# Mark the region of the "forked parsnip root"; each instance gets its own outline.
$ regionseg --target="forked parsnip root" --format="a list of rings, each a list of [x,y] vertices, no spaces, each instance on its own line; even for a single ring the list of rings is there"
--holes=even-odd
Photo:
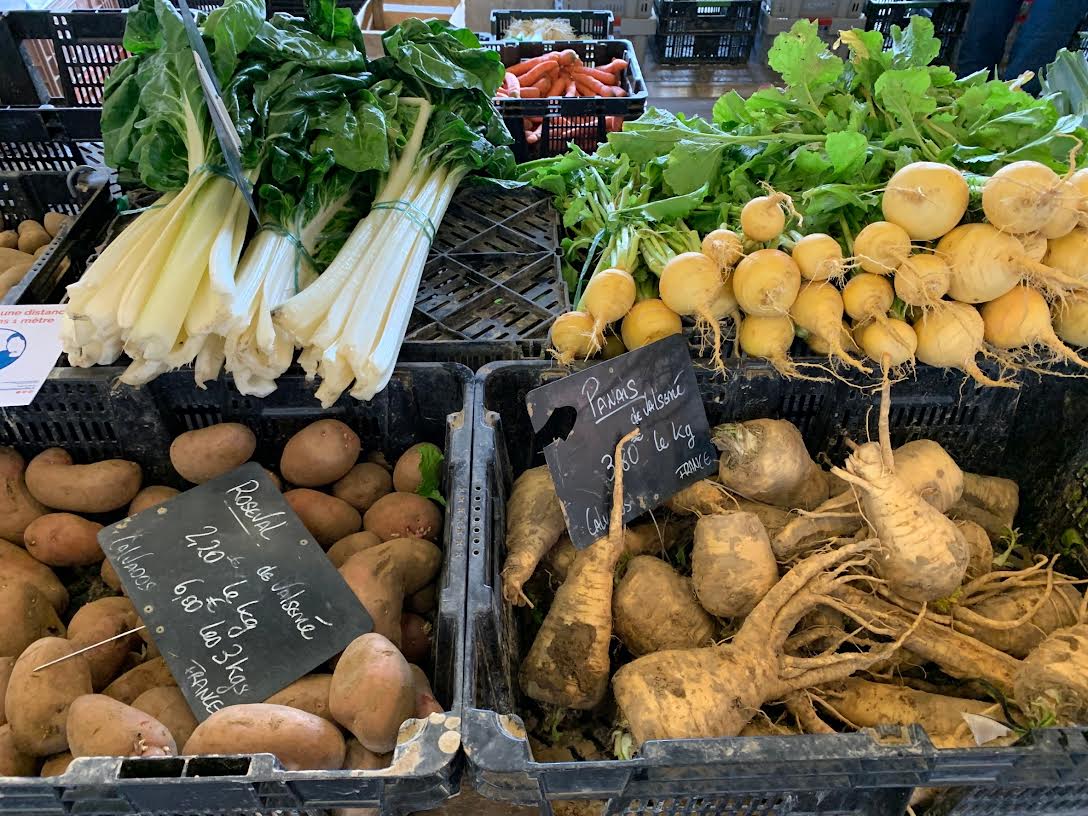
[[[556,543],[566,528],[566,521],[548,467],[544,465],[525,471],[515,482],[507,509],[507,552],[502,573],[503,593],[506,602],[517,605],[530,604],[523,591],[523,585],[529,580],[541,559]]]
[[[612,506],[608,534],[579,553],[565,581],[556,593],[551,606],[521,667],[520,678],[522,687],[527,695],[538,701],[568,708],[589,709],[601,702],[607,690],[610,667],[609,649],[613,629],[612,602],[615,568],[624,548],[623,503],[623,447],[640,433],[636,427],[616,444]]]
[[[848,544],[837,549],[813,555],[793,568],[759,602],[730,643],[703,649],[658,652],[635,660],[619,669],[613,677],[614,695],[638,745],[654,739],[727,737],[737,735],[766,701],[781,699],[793,691],[842,679],[892,654],[915,629],[908,624],[895,641],[867,651],[796,658],[785,654],[784,645],[800,619],[812,609],[824,604],[839,606],[831,594],[869,577],[849,571],[866,566],[877,543],[871,540]],[[870,629],[880,635],[886,630],[875,621]]]

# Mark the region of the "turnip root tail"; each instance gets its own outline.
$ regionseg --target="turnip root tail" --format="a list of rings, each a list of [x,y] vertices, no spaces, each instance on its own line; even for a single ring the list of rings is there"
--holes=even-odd
[[[527,695],[538,701],[568,708],[589,709],[600,703],[607,690],[610,667],[609,647],[613,630],[612,605],[615,567],[624,548],[623,505],[623,447],[640,433],[637,427],[619,440],[615,448],[613,497],[608,534],[578,553],[565,581],[556,593],[551,607],[521,667],[521,685]]]
[[[503,594],[508,604],[530,604],[523,591],[523,585],[532,575],[541,559],[556,543],[566,528],[566,521],[547,466],[540,466],[524,472],[516,481],[507,507],[507,553],[502,573]]]

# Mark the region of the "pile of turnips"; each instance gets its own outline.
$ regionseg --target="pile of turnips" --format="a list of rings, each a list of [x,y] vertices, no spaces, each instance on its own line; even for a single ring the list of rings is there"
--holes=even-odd
[[[788,197],[773,191],[749,201],[740,214],[740,233],[722,227],[703,237],[701,251],[680,252],[665,263],[659,279],[659,297],[640,299],[630,272],[617,268],[604,269],[589,280],[577,311],[561,316],[552,327],[551,342],[563,363],[622,348],[606,332],[616,322],[623,346],[629,351],[682,330],[682,317],[690,317],[712,346],[714,366],[720,366],[724,318],[736,322],[738,346],[743,353],[770,361],[786,377],[805,376],[787,353],[797,336],[832,363],[869,373],[874,365],[895,368],[918,363],[959,370],[985,385],[1015,385],[1008,375],[993,379],[979,369],[979,356],[997,361],[1007,372],[1055,361],[1088,366],[1071,347],[1088,346],[1088,169],[1062,176],[1039,162],[1021,161],[1003,167],[990,178],[970,180],[950,165],[919,161],[898,169],[882,193],[883,220],[870,223],[855,235],[799,234],[803,222]],[[971,197],[976,180],[981,196]]]
[[[853,445],[837,466],[825,470],[813,461],[797,428],[785,419],[759,419],[718,425],[712,436],[721,453],[717,476],[687,486],[652,515],[622,526],[623,468],[616,467],[610,530],[582,551],[573,547],[547,466],[531,468],[518,477],[508,500],[503,593],[508,604],[533,607],[519,678],[524,693],[542,707],[525,711],[537,758],[563,757],[559,746],[584,759],[595,741],[597,753],[623,759],[648,740],[851,731],[866,727],[921,724],[939,748],[978,745],[962,714],[981,715],[1007,724],[1010,742],[1023,724],[1088,724],[1088,604],[1072,578],[1056,571],[1054,560],[1008,541],[1019,508],[1019,487],[1008,479],[965,472],[938,442],[920,438],[893,449],[890,439],[890,378],[883,378],[877,440]],[[615,447],[618,463],[635,429]]]
[[[62,448],[46,449],[27,461],[13,448],[0,447],[0,610],[6,622],[0,644],[0,776],[59,776],[77,758],[91,756],[155,756],[271,753],[289,770],[372,770],[389,766],[402,722],[443,712],[420,665],[430,661],[444,527],[439,486],[443,453],[437,446],[423,441],[406,449],[391,467],[381,451],[363,451],[360,438],[344,421],[323,418],[300,429],[284,445],[272,480],[285,489],[284,497],[374,621],[373,630],[352,641],[343,652],[261,702],[224,706],[199,723],[146,629],[97,538],[103,524],[152,509],[178,495],[177,487],[145,484],[140,464],[118,458],[78,465]],[[251,461],[257,449],[257,435],[243,423],[219,423],[175,437],[168,453],[178,488],[202,484]],[[143,568],[139,556],[118,566],[138,584]],[[204,603],[193,589],[185,604]],[[219,664],[226,652],[209,654]]]

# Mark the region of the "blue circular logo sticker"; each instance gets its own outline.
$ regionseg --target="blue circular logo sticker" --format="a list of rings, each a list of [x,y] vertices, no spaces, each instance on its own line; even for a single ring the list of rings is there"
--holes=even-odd
[[[20,332],[0,326],[0,369],[4,369],[12,364],[23,355],[27,347],[27,340]]]

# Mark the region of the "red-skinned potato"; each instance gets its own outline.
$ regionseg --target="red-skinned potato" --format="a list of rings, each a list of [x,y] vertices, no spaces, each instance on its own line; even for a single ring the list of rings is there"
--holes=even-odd
[[[141,695],[150,689],[162,686],[176,686],[176,682],[162,657],[156,657],[132,669],[119,677],[107,686],[102,693],[126,704],[130,705]]]
[[[365,530],[373,532],[385,541],[395,538],[408,537],[422,538],[434,542],[438,541],[443,532],[442,514],[437,505],[430,500],[416,494],[395,492],[379,498],[364,515],[363,526]]]
[[[86,604],[78,610],[71,620],[68,629],[68,638],[74,648],[79,649],[98,643],[103,644],[85,653],[92,675],[92,685],[96,691],[104,688],[117,677],[129,652],[137,647],[140,641],[139,635],[135,633],[105,643],[101,643],[142,624],[131,602],[126,597],[107,597]]]
[[[37,774],[38,763],[37,758],[20,750],[14,740],[10,726],[3,724],[0,728],[0,776],[33,776]]]
[[[49,567],[36,560],[23,549],[7,541],[0,540],[0,581],[24,581],[34,584],[49,600],[58,613],[62,613],[67,607],[69,598],[67,590]]]
[[[219,423],[208,427],[183,433],[174,439],[170,448],[170,460],[175,470],[186,480],[195,484],[201,484],[231,471],[248,462],[255,452],[257,441],[253,432],[247,427],[239,423]]]
[[[29,646],[18,658],[12,671],[5,697],[5,712],[16,744],[22,752],[37,756],[47,756],[65,751],[68,747],[66,724],[69,707],[75,699],[92,691],[90,667],[82,655],[72,656],[60,663],[35,671],[39,667],[58,658],[70,656],[74,650],[66,639],[50,637],[39,640]]]
[[[333,565],[339,569],[351,556],[382,543],[381,539],[371,532],[363,531],[346,536],[337,541],[326,553]]]
[[[335,542],[359,530],[362,525],[362,520],[358,511],[342,500],[315,490],[304,488],[298,488],[284,493],[284,498],[319,544],[324,549],[331,547]]]
[[[36,518],[47,513],[48,509],[36,500],[27,489],[24,478],[25,462],[22,456],[12,448],[0,447],[0,539],[5,539],[19,544],[23,544],[23,533],[27,526]]]
[[[288,770],[336,770],[342,767],[346,750],[345,741],[339,729],[331,722],[309,713],[284,706],[262,703],[229,706],[214,713],[197,727],[183,748],[186,755],[199,754],[212,755],[223,754],[273,753]]]
[[[401,619],[401,635],[400,648],[405,657],[409,662],[414,663],[424,660],[429,656],[431,648],[431,641],[432,625],[419,615],[411,612],[404,612]]]
[[[342,421],[331,419],[324,419],[312,423],[293,435],[284,447],[281,457],[280,472],[285,480],[300,487],[318,487],[331,484],[344,477],[356,463],[361,450],[361,445],[358,435]]]
[[[102,525],[70,513],[61,512],[42,515],[29,524],[23,534],[27,551],[39,561],[50,566],[59,567],[85,566],[101,562],[105,556],[97,540],[97,534],[102,529]]]
[[[361,512],[365,512],[382,496],[393,491],[392,477],[386,469],[372,462],[355,464],[350,471],[333,485],[333,495],[347,502]]]
[[[180,494],[180,490],[167,486],[153,485],[142,488],[133,499],[128,508],[127,515],[132,516],[170,500]]]
[[[177,746],[171,734],[163,724],[144,712],[104,695],[89,694],[78,697],[69,707],[67,719],[67,729],[70,751],[74,757],[95,756],[127,756],[148,757],[177,755]]]
[[[332,678],[332,674],[311,674],[301,678],[270,697],[265,702],[270,704],[286,706],[304,711],[327,720],[333,721],[329,708],[329,691]]]
[[[401,640],[401,619],[405,596],[419,590],[434,578],[441,564],[441,551],[431,542],[415,538],[402,538],[388,541],[358,553],[349,558],[339,570],[341,575],[371,616],[374,625],[373,631],[383,636],[399,647]]]
[[[65,627],[59,618],[55,609],[37,587],[25,581],[0,581],[0,628],[0,656],[16,658],[32,643],[46,637],[65,637]]]
[[[164,686],[151,689],[143,693],[132,703],[132,707],[150,715],[166,727],[177,745],[183,746],[197,726],[198,723],[180,689],[175,686]]]
[[[126,507],[139,491],[142,479],[141,469],[136,463],[125,460],[115,459],[84,465],[75,465],[67,452],[58,448],[51,448],[36,456],[27,466],[25,477],[28,490],[39,502],[56,509],[76,513],[106,513]]]
[[[69,751],[48,757],[43,764],[39,773],[40,777],[45,778],[63,775],[67,770],[74,758]]]
[[[330,689],[330,709],[337,722],[351,732],[365,748],[379,754],[390,753],[395,747],[399,728],[405,720],[414,717],[416,704],[415,678],[409,665],[395,645],[380,634],[369,633],[354,640],[345,650],[337,663]]]

